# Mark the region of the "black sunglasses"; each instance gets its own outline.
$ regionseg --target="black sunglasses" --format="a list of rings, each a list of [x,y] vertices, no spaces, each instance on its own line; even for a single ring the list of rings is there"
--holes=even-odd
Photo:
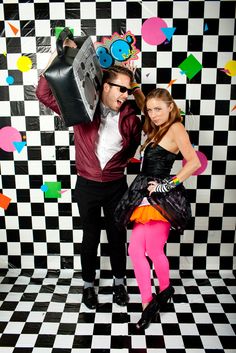
[[[122,93],[128,92],[128,95],[131,95],[132,93],[132,89],[127,88],[127,87],[116,84],[111,82],[106,82],[111,86],[119,87],[121,93]]]

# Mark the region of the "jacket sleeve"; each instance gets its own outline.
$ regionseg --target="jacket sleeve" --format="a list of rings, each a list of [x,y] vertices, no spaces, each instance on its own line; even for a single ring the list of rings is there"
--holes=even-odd
[[[36,89],[36,95],[39,101],[45,105],[47,107],[51,109],[59,115],[61,115],[61,113],[58,105],[55,98],[52,93],[47,81],[43,75],[41,75],[39,80],[38,85]]]
[[[136,115],[133,120],[131,132],[131,135],[129,149],[129,158],[132,158],[135,154],[138,147],[141,143],[141,139],[142,125],[141,121]]]

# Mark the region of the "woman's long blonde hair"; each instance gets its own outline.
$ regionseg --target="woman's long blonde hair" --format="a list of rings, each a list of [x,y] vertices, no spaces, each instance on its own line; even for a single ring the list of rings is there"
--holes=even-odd
[[[146,140],[140,149],[143,150],[149,142],[153,140],[153,147],[157,146],[160,141],[167,132],[171,125],[176,122],[181,122],[182,118],[180,114],[180,111],[173,99],[171,95],[167,89],[157,88],[148,93],[145,99],[144,107],[145,121],[143,127],[143,131],[148,136]],[[173,107],[169,114],[169,118],[167,123],[160,126],[156,126],[151,120],[148,114],[147,109],[147,104],[148,100],[153,98],[161,100],[166,103],[168,107],[172,104]]]

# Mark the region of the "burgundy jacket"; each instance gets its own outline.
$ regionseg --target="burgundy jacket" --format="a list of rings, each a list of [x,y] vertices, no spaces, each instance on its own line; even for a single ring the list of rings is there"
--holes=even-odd
[[[100,182],[112,181],[120,178],[124,175],[124,171],[130,158],[135,154],[137,148],[141,141],[141,132],[142,128],[140,119],[136,115],[129,102],[125,102],[121,107],[120,113],[119,126],[120,133],[123,139],[123,148],[113,156],[103,169],[101,169],[99,161],[96,155],[96,144],[100,122],[99,103],[92,123],[83,123],[73,126],[74,132],[75,156],[77,173],[84,178]],[[59,108],[50,88],[45,78],[41,75],[36,91],[36,95],[40,102],[51,109],[59,115],[61,115]]]

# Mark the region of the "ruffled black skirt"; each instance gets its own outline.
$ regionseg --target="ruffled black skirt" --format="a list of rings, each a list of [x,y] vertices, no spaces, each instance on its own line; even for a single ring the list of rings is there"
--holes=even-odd
[[[130,221],[130,218],[134,210],[142,201],[143,197],[147,197],[150,204],[155,208],[169,221],[171,228],[181,234],[186,228],[192,216],[190,203],[187,196],[187,192],[182,183],[167,193],[154,193],[150,196],[148,196],[148,182],[152,180],[161,181],[161,179],[147,176],[143,174],[139,174],[134,180],[125,194],[124,194],[115,211],[115,219],[119,226],[127,226]]]

